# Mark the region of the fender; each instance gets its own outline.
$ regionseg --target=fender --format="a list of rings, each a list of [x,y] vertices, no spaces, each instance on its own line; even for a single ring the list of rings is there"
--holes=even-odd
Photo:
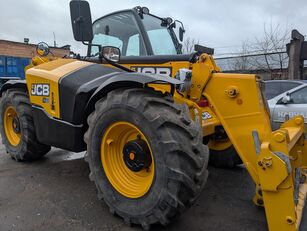
[[[182,84],[183,82],[174,78],[169,77],[155,74],[147,74],[134,72],[130,73],[124,73],[119,73],[110,77],[99,86],[92,95],[89,100],[86,107],[86,114],[89,114],[94,108],[95,103],[101,98],[107,95],[111,91],[115,89],[127,87],[145,87],[146,84],[153,83],[170,84],[173,89],[175,85]],[[80,89],[81,91],[86,89]]]
[[[21,89],[25,89],[27,92],[27,89],[26,80],[10,80],[6,82],[2,85],[2,86],[0,90],[0,96],[1,96],[3,92],[9,89],[16,88]]]

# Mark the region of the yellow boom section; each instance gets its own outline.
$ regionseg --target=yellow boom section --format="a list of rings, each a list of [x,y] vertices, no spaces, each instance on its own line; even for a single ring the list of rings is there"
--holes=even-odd
[[[256,185],[256,194],[254,201],[257,205],[264,206],[268,224],[270,231],[294,231],[299,229],[306,196],[307,150],[307,144],[304,140],[304,122],[303,117],[298,116],[284,123],[279,130],[272,132],[271,130],[269,118],[256,76],[252,75],[214,73],[207,79],[209,79],[203,93],[209,100],[215,113],[226,131],[232,143],[235,147]]]

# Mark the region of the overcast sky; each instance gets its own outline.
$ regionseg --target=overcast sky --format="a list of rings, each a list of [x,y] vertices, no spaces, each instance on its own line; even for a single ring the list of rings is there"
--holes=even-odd
[[[239,51],[242,42],[247,40],[252,41],[257,37],[261,37],[263,33],[263,26],[271,23],[280,25],[288,28],[289,30],[295,28],[305,35],[307,34],[307,2],[303,0],[219,0],[212,1],[206,0],[201,1],[191,0],[186,1],[178,0],[171,0],[167,1],[163,0],[115,0],[111,1],[97,0],[89,0],[91,7],[93,20],[108,13],[121,9],[132,8],[137,5],[146,6],[150,9],[151,13],[165,17],[169,16],[173,18],[183,21],[186,29],[186,36],[194,38],[203,45],[215,48],[217,54]],[[40,41],[44,41],[53,46],[53,32],[55,33],[58,46],[62,46],[68,44],[72,44],[72,50],[81,52],[83,45],[74,41],[71,26],[69,8],[69,0],[0,0],[0,39],[5,39],[18,41],[22,42],[24,37],[30,38],[30,43],[36,43]]]

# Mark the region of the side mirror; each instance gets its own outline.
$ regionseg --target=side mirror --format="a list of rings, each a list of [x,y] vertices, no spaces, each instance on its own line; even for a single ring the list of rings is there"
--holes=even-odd
[[[36,48],[36,52],[39,56],[43,57],[48,55],[50,53],[50,49],[48,45],[45,42],[41,42],[37,44]]]
[[[282,103],[286,104],[290,102],[291,100],[290,94],[285,94],[287,95],[283,96],[282,101]]]
[[[185,31],[183,28],[184,27],[179,27],[179,39],[182,43],[183,39],[183,38]]]
[[[92,41],[93,37],[92,21],[90,7],[88,2],[83,0],[72,0],[70,3],[70,8],[72,27],[75,40],[84,42],[85,41],[89,42]]]
[[[110,62],[118,63],[120,60],[120,49],[116,47],[110,46],[104,46],[106,47],[102,47],[101,54],[102,52],[102,57],[106,59],[108,60],[106,61],[112,61]]]

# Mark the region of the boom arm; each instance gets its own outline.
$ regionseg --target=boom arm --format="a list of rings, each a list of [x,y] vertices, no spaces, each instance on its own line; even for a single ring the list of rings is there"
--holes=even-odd
[[[306,180],[307,166],[307,144],[304,140],[304,122],[303,117],[298,116],[284,123],[279,130],[272,132],[268,115],[256,76],[252,75],[213,73],[208,80],[204,90],[204,94],[212,105],[212,109],[216,114],[245,165],[248,171],[256,185],[256,194],[254,201],[257,205],[264,206],[270,231],[291,231],[298,230],[300,223],[305,202],[307,184]]]

